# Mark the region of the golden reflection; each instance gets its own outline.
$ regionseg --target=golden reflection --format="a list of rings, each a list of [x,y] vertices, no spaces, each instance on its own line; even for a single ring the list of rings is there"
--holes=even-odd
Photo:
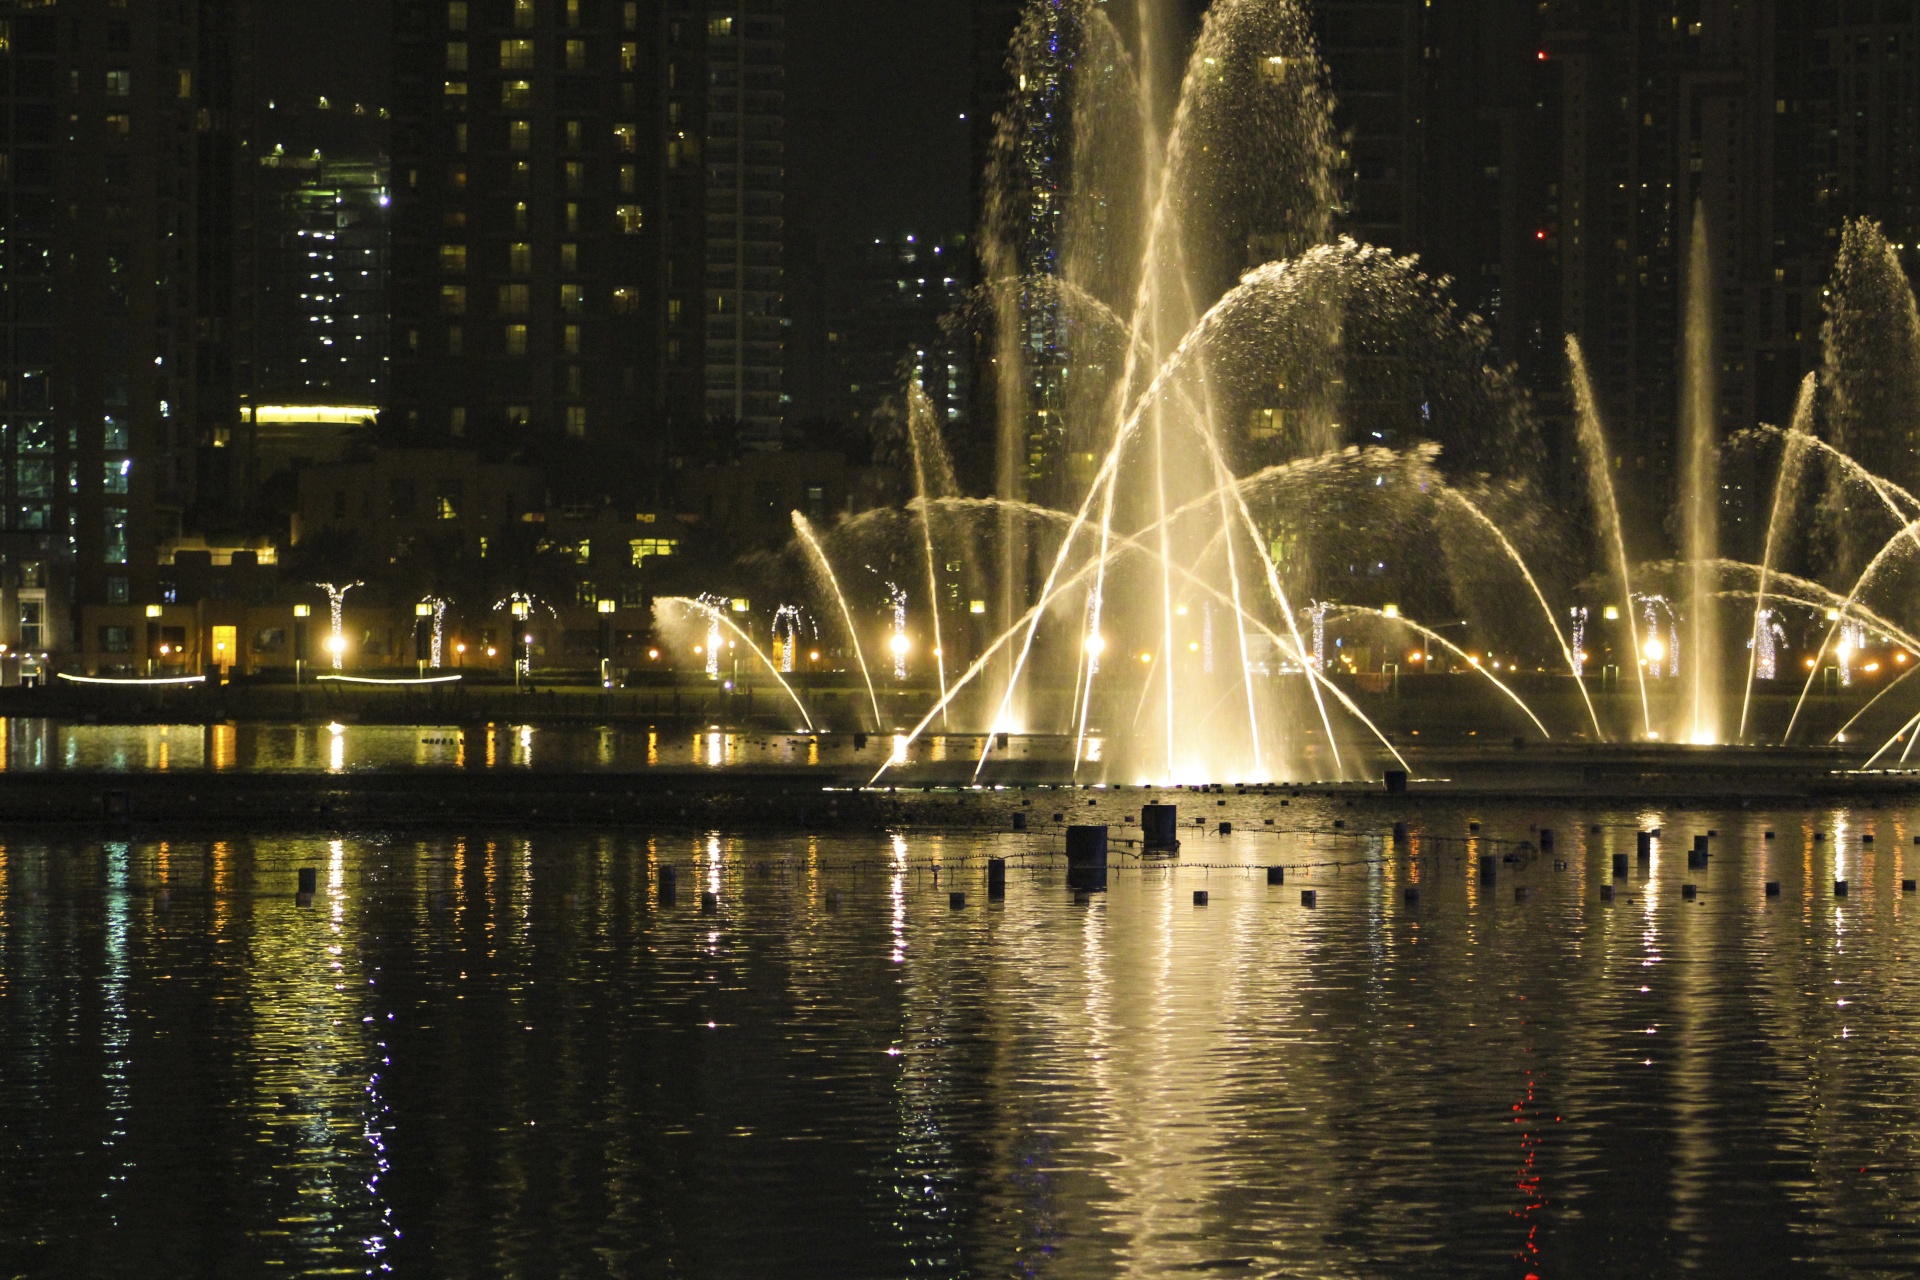
[[[345,733],[344,726],[330,724],[329,772],[337,773],[345,771]]]
[[[647,736],[647,748],[646,763],[650,766],[657,765],[659,761],[659,736],[656,730],[650,729]]]
[[[819,765],[820,759],[819,740],[811,737],[806,760],[808,765]]]
[[[8,745],[9,747],[11,720],[5,717],[0,717],[0,772],[5,772],[9,767]]]
[[[210,730],[211,758],[209,762],[214,770],[229,770],[235,767],[237,730],[233,723],[228,722],[213,725]]]

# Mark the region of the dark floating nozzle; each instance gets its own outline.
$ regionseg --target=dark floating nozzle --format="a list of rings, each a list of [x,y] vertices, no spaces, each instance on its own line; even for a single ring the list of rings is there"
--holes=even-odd
[[[1392,837],[1393,843],[1397,846],[1405,846],[1408,842],[1408,831],[1407,824],[1403,821],[1397,821],[1393,824]]]
[[[1837,897],[1843,897],[1848,896],[1849,887],[1847,881],[1843,879],[1836,879],[1834,882],[1834,895]]]
[[[1285,868],[1281,866],[1269,866],[1266,870],[1266,882],[1270,885],[1283,885],[1285,881]]]
[[[311,895],[317,891],[317,868],[306,867],[297,869],[297,893]]]
[[[1233,826],[1232,822],[1223,820],[1218,823],[1218,834],[1222,836],[1232,835]]]
[[[1690,883],[1682,884],[1682,898],[1690,900],[1697,898],[1697,886]]]
[[[1555,847],[1555,838],[1553,828],[1542,828],[1539,833],[1538,844],[1539,849],[1542,854],[1549,854],[1553,852]]]
[[[1497,870],[1497,861],[1493,855],[1482,855],[1479,859],[1479,876],[1482,881],[1491,882],[1496,878]]]
[[[1023,812],[1017,812],[1012,815],[1012,828],[1016,831],[1023,831],[1027,830],[1027,815]]]
[[[1169,804],[1150,804],[1142,806],[1140,817],[1143,849],[1164,851],[1177,850],[1180,842],[1177,834],[1178,818],[1178,806]]]
[[[1523,903],[1529,900],[1530,896],[1530,890],[1529,886],[1519,885],[1514,887],[1514,901],[1517,903]]]
[[[1473,821],[1468,824],[1470,834],[1476,834],[1480,831],[1481,825],[1478,821]]]
[[[1404,901],[1410,905],[1417,904],[1420,899],[1420,891],[1417,887],[1409,886],[1404,891]]]
[[[1902,882],[1902,892],[1915,892],[1917,884],[1916,879],[1904,879]]]
[[[964,909],[966,905],[966,894],[962,891],[954,891],[949,894],[950,909],[957,910]]]
[[[1637,860],[1642,861],[1651,861],[1652,832],[1643,830],[1636,833],[1636,842]]]
[[[1399,769],[1389,769],[1384,772],[1384,786],[1387,794],[1398,795],[1406,794],[1408,785],[1408,776],[1407,771]]]
[[[1775,832],[1770,829],[1763,831],[1763,840],[1771,840],[1775,839]],[[1920,839],[1916,839],[1916,843],[1920,845]]]
[[[716,892],[706,891],[701,894],[701,910],[703,914],[718,914],[718,898]]]
[[[1864,845],[1870,845],[1874,843],[1874,836],[1870,833],[1861,835],[1861,843]]]
[[[1071,888],[1083,890],[1103,890],[1107,887],[1108,869],[1108,827],[1104,825],[1076,825],[1068,827],[1066,843],[1068,866],[1068,884]]]
[[[1765,883],[1765,896],[1770,897],[1777,897],[1781,896],[1781,887],[1779,882],[1775,881],[1769,881]]]
[[[1317,891],[1312,889],[1308,889],[1301,892],[1301,905],[1304,907],[1312,908],[1317,906]]]
[[[865,732],[858,732],[853,735],[854,750],[859,751],[864,750],[867,744],[868,736]]]
[[[1626,854],[1614,854],[1612,860],[1612,874],[1615,879],[1626,879],[1628,875],[1628,866]]]
[[[1209,892],[1206,890],[1195,890],[1193,893],[1193,904],[1196,906],[1206,906],[1209,902]]]
[[[990,899],[1004,898],[1006,891],[1006,860],[1002,858],[990,858],[987,865],[987,892]]]
[[[1603,884],[1600,889],[1600,901],[1609,903],[1615,900],[1615,889],[1613,885],[1609,884]]]

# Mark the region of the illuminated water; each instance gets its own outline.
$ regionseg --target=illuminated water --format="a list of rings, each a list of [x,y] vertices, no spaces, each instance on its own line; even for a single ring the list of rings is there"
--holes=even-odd
[[[1920,935],[1912,813],[1890,811],[1659,813],[1414,809],[1416,863],[1381,851],[1383,811],[1231,796],[1224,808],[1186,794],[1183,813],[1232,817],[1239,835],[1189,838],[1180,867],[1117,862],[1110,892],[1076,903],[1043,836],[972,834],[738,840],[685,833],[110,844],[5,839],[0,848],[0,1260],[8,1275],[310,1274],[816,1276],[1404,1275],[1909,1274],[1920,1264],[1920,1008],[1910,960]],[[1467,819],[1502,843],[1554,825],[1558,854],[1478,882]],[[1667,834],[1611,906],[1597,900],[1613,854],[1654,822]],[[980,859],[991,851],[1016,858],[1004,904],[985,904]],[[1687,871],[1683,849],[1709,825],[1720,832],[1712,870]],[[652,865],[678,866],[678,904],[656,902]],[[292,895],[298,866],[319,871],[311,906]],[[1138,800],[1101,797],[1091,811],[1115,822]],[[1283,888],[1247,867],[1291,862]]]

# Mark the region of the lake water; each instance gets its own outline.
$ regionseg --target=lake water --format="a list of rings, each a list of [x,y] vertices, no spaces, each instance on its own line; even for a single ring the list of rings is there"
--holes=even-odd
[[[1374,834],[1385,812],[1232,797],[1236,836],[1192,838],[1175,864],[1116,859],[1108,892],[1075,898],[1045,836],[922,833],[742,839],[707,833],[519,833],[118,843],[6,838],[0,848],[0,1268],[8,1275],[868,1276],[1343,1276],[1912,1275],[1920,1265],[1920,901],[1900,883],[1920,873],[1914,814],[1885,810],[1705,813],[1418,807],[1404,852]],[[1608,904],[1611,858],[1652,824],[1664,834]],[[983,859],[1012,858],[1004,902],[985,900]],[[1716,828],[1711,869],[1685,867],[1691,834]],[[1525,861],[1536,824],[1555,827],[1555,853]],[[677,901],[659,901],[656,868],[677,867]],[[1519,855],[1482,883],[1479,854]],[[318,872],[311,902],[295,897],[299,867]]]

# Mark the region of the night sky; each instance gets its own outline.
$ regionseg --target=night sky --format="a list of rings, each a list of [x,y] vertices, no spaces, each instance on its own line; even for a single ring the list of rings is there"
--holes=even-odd
[[[793,230],[816,234],[829,265],[847,265],[864,239],[901,230],[937,236],[970,229],[969,136],[965,113],[970,90],[970,25],[968,0],[788,0],[788,218]],[[387,104],[387,0],[275,0],[261,6],[262,65],[274,68],[261,91],[283,102],[328,96],[336,103]]]

